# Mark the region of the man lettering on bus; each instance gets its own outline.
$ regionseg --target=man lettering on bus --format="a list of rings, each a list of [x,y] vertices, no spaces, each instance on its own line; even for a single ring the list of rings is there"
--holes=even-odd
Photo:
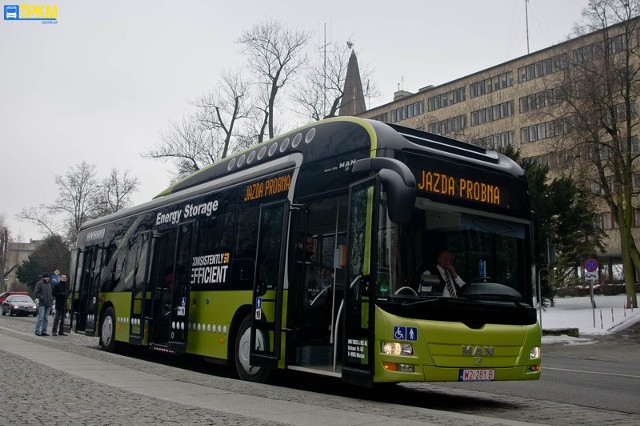
[[[445,248],[439,251],[436,258],[437,264],[437,269],[439,273],[441,281],[444,287],[443,296],[448,297],[457,297],[459,290],[466,284],[457,273],[452,261],[453,261],[453,255],[451,251]]]

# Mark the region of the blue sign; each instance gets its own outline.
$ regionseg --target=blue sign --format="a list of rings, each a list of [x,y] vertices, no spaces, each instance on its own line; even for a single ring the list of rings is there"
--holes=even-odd
[[[394,339],[397,340],[405,340],[406,336],[406,328],[401,326],[394,326]]]
[[[418,336],[418,329],[414,327],[407,327],[407,332],[406,339],[409,341],[416,341]]]
[[[4,20],[18,20],[20,19],[19,12],[19,5],[4,5]]]
[[[261,308],[262,304],[262,299],[261,297],[257,297],[256,300],[256,308],[259,309]]]
[[[418,330],[416,327],[412,327],[394,326],[394,339],[399,340],[416,341],[418,337]]]

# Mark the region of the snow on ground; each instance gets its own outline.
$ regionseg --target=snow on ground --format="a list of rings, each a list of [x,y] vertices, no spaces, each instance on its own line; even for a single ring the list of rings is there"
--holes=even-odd
[[[578,328],[580,338],[570,337],[565,335],[559,336],[543,336],[542,343],[568,342],[577,344],[593,342],[587,336],[610,334],[622,329],[640,320],[640,308],[632,309],[626,309],[626,294],[612,296],[596,295],[594,299],[596,308],[592,309],[590,297],[578,297],[556,298],[555,305],[542,311],[542,326],[543,330]]]

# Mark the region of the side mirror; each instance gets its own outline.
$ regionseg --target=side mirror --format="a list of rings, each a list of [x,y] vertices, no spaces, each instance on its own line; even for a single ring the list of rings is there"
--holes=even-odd
[[[389,158],[369,158],[356,161],[352,168],[352,173],[373,172],[379,172],[380,179],[387,196],[388,213],[391,220],[397,223],[406,223],[411,220],[416,197],[416,182],[414,176],[406,165],[397,159]]]

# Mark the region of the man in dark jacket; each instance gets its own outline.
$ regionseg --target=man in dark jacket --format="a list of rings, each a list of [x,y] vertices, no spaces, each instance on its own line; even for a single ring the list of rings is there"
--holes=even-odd
[[[41,280],[36,283],[34,291],[35,298],[38,302],[37,319],[35,326],[35,336],[50,336],[47,334],[48,318],[53,302],[53,298],[51,286],[49,282],[51,277],[48,273],[44,273]]]
[[[65,336],[64,329],[64,319],[66,307],[66,302],[68,291],[67,279],[66,275],[62,274],[58,283],[53,286],[52,293],[55,300],[55,314],[52,331],[52,336]]]

